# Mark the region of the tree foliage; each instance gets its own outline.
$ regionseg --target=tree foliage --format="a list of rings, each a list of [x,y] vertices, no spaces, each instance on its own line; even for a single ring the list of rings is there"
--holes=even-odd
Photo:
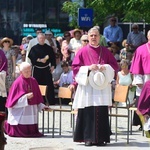
[[[69,25],[72,27],[77,27],[78,12],[78,8],[80,8],[80,6],[78,2],[75,2],[67,1],[63,3],[63,5],[62,10],[67,13],[68,13],[68,14],[71,19],[71,21]]]
[[[150,23],[150,0],[109,0],[84,0],[85,2],[85,8],[93,8],[94,12],[94,18],[93,20],[95,25],[98,24],[100,25],[104,23],[108,17],[114,15],[118,17],[120,21],[127,22],[145,22]],[[71,20],[70,26],[74,27],[78,27],[77,26],[78,8],[82,8],[81,7],[78,2],[75,2],[67,1],[63,3],[63,7],[62,10],[67,13],[68,13],[68,15],[72,17],[72,22]],[[80,1],[82,0],[77,0]]]

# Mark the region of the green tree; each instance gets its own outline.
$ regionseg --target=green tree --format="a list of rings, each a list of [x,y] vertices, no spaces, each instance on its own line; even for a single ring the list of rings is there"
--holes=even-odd
[[[76,27],[74,28],[78,27],[77,23],[78,15],[78,8],[80,8],[80,5],[79,5],[80,0],[79,1],[79,2],[73,2],[69,1],[64,2],[63,5],[62,10],[67,13],[68,13],[69,17],[71,17],[71,22],[69,24],[70,27]]]
[[[120,20],[124,22],[145,22],[150,23],[150,0],[120,0],[122,1],[118,0],[85,0],[85,8],[93,8],[94,12],[94,18],[93,20],[95,25],[97,24],[101,25],[108,17],[114,15],[118,17],[119,19]],[[62,10],[67,13],[72,17],[72,21],[69,25],[73,27],[77,27],[77,20],[78,12],[78,8],[82,8],[81,7],[78,2],[75,2],[67,1],[63,3],[63,7]],[[81,0],[79,0],[80,3]]]

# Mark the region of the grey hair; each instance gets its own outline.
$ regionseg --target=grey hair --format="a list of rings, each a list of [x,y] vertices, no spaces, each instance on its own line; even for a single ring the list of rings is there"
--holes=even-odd
[[[90,33],[94,31],[97,31],[100,35],[100,33],[97,27],[91,27],[93,28],[89,29],[88,34],[89,36],[89,32]]]
[[[37,36],[38,39],[40,36],[44,36],[45,38],[45,34],[43,33],[39,33]]]
[[[133,23],[135,24],[132,24],[132,28],[135,27],[139,28],[139,25],[137,23]]]
[[[88,35],[84,34],[84,36],[83,34],[80,40],[82,40],[80,41],[87,39],[88,39]]]
[[[32,66],[29,64],[31,63],[26,62],[22,62],[19,67],[20,71],[22,71],[27,68]]]

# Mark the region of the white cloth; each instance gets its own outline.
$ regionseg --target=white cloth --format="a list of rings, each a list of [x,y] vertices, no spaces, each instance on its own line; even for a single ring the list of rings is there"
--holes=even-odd
[[[88,82],[88,66],[81,66],[78,73],[77,74],[75,78],[76,82],[80,85],[86,86]]]
[[[147,121],[147,122],[144,123],[144,129],[145,131],[149,131],[150,129],[150,117]]]
[[[132,85],[143,84],[147,82],[149,79],[150,81],[150,74],[144,75],[136,74],[138,75],[134,75],[133,78],[133,80]],[[140,96],[140,94],[142,90],[142,88],[139,88],[137,85],[136,91],[136,95],[139,96]]]
[[[25,125],[33,124],[37,124],[38,112],[42,110],[45,106],[45,105],[41,103],[38,105],[28,105],[28,103],[27,96],[25,95],[21,97],[18,101],[12,108],[8,108],[8,118],[7,122],[11,125],[16,125],[20,124]]]
[[[78,40],[74,38],[73,37],[70,41],[69,45],[69,49],[75,51],[78,49],[82,46],[81,40]],[[71,59],[72,61],[74,57],[74,53],[71,53]]]
[[[111,106],[112,104],[112,98],[111,83],[112,79],[113,81],[114,75],[114,70],[111,66],[107,64],[106,66],[105,64],[106,72],[106,76],[107,76],[110,83],[108,83],[108,85],[105,89],[99,90],[97,90],[93,88],[92,87],[87,81],[87,85],[78,84],[74,99],[73,104],[73,108],[75,109],[79,108],[83,108],[91,106]],[[82,69],[82,67],[79,68]],[[82,83],[80,80],[79,83],[81,82]],[[82,78],[81,79],[82,81]]]
[[[31,48],[39,43],[37,37],[32,39],[31,39],[28,45],[28,47],[26,53],[26,60],[25,61],[31,64],[31,62],[28,56],[31,49]],[[50,45],[47,39],[45,39],[45,43],[48,45]]]
[[[69,47],[70,50],[75,50],[81,47],[82,45],[81,40],[77,40],[74,38],[73,38],[70,40]]]
[[[6,81],[6,72],[5,71],[1,71],[0,74],[0,96],[5,97],[7,97],[6,85],[4,84],[6,84],[5,79]]]

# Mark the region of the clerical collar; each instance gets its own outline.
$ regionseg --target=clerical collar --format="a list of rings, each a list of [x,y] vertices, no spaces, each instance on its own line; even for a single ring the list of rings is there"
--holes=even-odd
[[[94,48],[98,48],[99,47],[99,43],[97,46],[94,46],[90,44],[89,45]]]

